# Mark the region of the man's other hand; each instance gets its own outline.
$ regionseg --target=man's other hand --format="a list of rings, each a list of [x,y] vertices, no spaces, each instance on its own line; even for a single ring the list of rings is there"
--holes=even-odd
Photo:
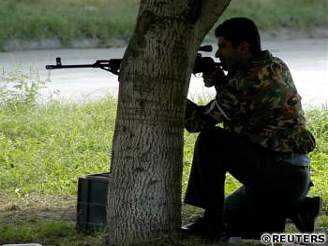
[[[206,116],[204,113],[205,107],[203,106],[199,106],[191,101],[187,99],[186,107],[185,122],[185,127],[188,132],[199,132],[206,128],[211,127],[213,127],[216,123],[216,121],[209,116]]]

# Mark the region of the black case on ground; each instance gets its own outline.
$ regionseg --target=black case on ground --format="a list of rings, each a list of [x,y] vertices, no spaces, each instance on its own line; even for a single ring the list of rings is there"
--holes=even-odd
[[[77,211],[77,218],[76,227],[78,231],[88,233],[105,229],[107,222],[107,215],[106,210],[108,189],[108,185],[110,181],[111,177],[111,173],[103,173],[90,175],[84,177],[80,177],[78,181],[78,188]]]

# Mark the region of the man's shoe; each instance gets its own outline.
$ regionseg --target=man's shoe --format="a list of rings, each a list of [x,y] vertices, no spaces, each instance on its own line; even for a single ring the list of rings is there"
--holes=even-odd
[[[197,218],[196,221],[192,222],[182,226],[181,229],[182,233],[192,235],[197,235],[201,234],[204,230],[205,222],[203,217],[199,217],[201,218]]]
[[[301,201],[299,206],[296,210],[295,213],[290,218],[300,232],[306,232],[310,233],[314,232],[315,222],[315,221],[319,214],[322,206],[322,199],[319,197],[306,197],[305,199]]]
[[[194,222],[185,225],[181,227],[181,230],[183,234],[192,235],[201,237],[205,239],[215,240],[219,240],[221,237],[221,228],[216,224],[211,223],[207,220],[202,217],[200,217]]]

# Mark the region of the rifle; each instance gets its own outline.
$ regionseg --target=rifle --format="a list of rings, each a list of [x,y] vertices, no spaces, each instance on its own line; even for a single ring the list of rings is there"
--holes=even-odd
[[[209,72],[213,72],[216,69],[220,67],[221,67],[221,63],[214,62],[214,60],[210,57],[203,57],[201,53],[197,53],[192,73],[195,75],[199,73]],[[209,52],[213,51],[212,50],[212,46],[210,45],[204,45],[206,46],[201,46],[198,51]]]
[[[62,65],[61,59],[62,58],[58,57],[56,59],[56,65],[46,65],[46,69],[48,70],[57,69],[76,68],[99,68],[110,72],[116,75],[118,75],[119,74],[120,66],[122,59],[99,60],[96,60],[96,62],[92,64],[71,65]]]
[[[119,74],[120,66],[122,59],[97,60],[96,61],[95,63],[91,64],[69,65],[62,65],[61,57],[57,57],[56,60],[56,65],[46,65],[45,69],[50,70],[56,69],[77,68],[99,68],[110,72],[116,75],[118,75]],[[197,55],[192,73],[195,74],[206,72],[211,72],[221,65],[220,63],[216,63],[211,57],[203,57],[201,53],[197,53]],[[211,52],[212,50],[212,46],[210,45],[200,46],[199,51],[207,52]]]

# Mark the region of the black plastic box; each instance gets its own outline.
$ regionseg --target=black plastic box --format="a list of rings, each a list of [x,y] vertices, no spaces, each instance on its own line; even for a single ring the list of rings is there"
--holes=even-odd
[[[78,181],[78,188],[77,211],[77,220],[76,227],[78,231],[88,233],[100,230],[104,230],[107,224],[107,215],[106,210],[108,189],[108,185],[110,181],[111,177],[111,173],[103,173],[90,175],[84,177],[80,177]]]

